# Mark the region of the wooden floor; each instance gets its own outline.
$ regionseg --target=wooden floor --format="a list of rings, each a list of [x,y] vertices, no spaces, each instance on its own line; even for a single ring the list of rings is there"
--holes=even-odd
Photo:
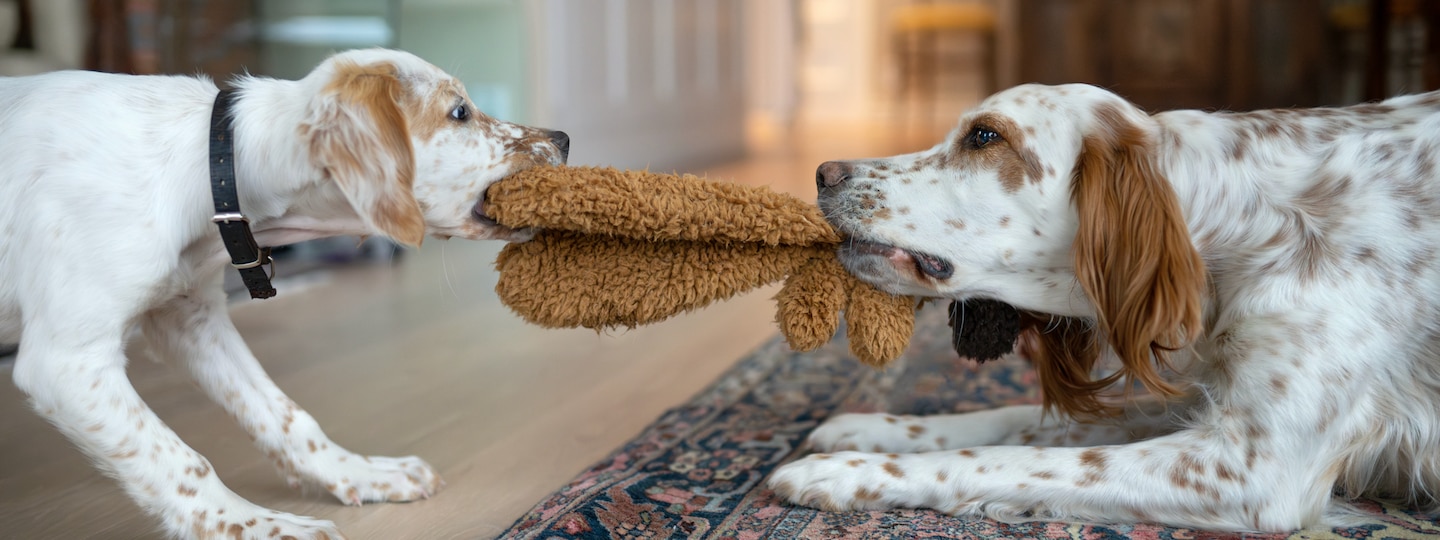
[[[232,311],[235,322],[272,377],[343,446],[370,455],[419,455],[436,467],[449,484],[433,499],[415,503],[345,507],[327,494],[290,491],[235,424],[172,367],[133,357],[130,378],[152,408],[191,445],[211,460],[220,477],[236,492],[261,506],[333,520],[353,539],[493,538],[539,499],[623,443],[667,409],[686,400],[775,332],[770,288],[650,327],[604,335],[582,330],[554,331],[527,326],[501,305],[491,292],[497,278],[491,263],[501,244],[430,241],[395,265],[357,267],[313,274],[280,285],[281,295],[273,300],[237,303]],[[22,395],[9,383],[0,383],[0,539],[155,538],[153,523],[57,433],[29,410]],[[752,159],[692,172],[768,186],[814,200],[814,169],[823,159],[855,158],[918,150],[937,141],[934,135],[906,140],[870,130],[818,130],[757,148]],[[0,367],[0,378],[10,380],[9,366]]]

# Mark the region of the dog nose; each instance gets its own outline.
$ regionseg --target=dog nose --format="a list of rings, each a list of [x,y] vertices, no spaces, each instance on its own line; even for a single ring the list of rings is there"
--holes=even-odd
[[[817,188],[822,189],[836,186],[847,181],[852,177],[853,169],[850,165],[844,162],[834,161],[827,161],[819,166],[816,173],[816,180]]]
[[[570,148],[570,137],[565,132],[556,130],[549,130],[547,135],[551,141],[558,149],[563,160],[568,160],[568,155]]]

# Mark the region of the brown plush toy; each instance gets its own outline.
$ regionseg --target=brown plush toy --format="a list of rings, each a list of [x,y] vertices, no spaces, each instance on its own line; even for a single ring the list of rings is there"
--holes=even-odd
[[[792,348],[804,352],[824,345],[838,329],[840,313],[844,311],[852,352],[862,361],[879,367],[897,358],[905,349],[914,330],[916,299],[887,294],[851,277],[835,258],[840,239],[813,204],[769,189],[667,174],[586,167],[545,167],[524,171],[489,187],[482,211],[505,227],[538,229],[533,241],[506,245],[495,262],[501,274],[496,290],[501,300],[527,321],[546,327],[613,328],[649,324],[785,278],[786,282],[777,295],[777,323]]]

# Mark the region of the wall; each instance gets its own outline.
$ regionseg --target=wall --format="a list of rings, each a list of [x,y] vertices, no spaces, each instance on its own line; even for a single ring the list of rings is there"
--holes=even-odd
[[[524,4],[529,13],[532,68],[532,108],[535,123],[568,132],[572,138],[571,163],[665,170],[702,165],[737,158],[744,152],[744,30],[742,0],[536,0]]]

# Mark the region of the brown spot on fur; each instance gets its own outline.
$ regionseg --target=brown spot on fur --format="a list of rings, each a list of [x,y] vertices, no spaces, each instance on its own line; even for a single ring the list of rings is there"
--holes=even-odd
[[[937,472],[937,481],[942,483],[948,481],[948,476],[946,472],[942,470]]]
[[[860,501],[872,501],[879,500],[881,496],[879,492],[870,490],[864,487],[859,487],[855,493],[854,498]]]
[[[975,452],[969,449],[962,449],[957,452],[960,456],[968,458],[975,458],[976,456]]]
[[[187,497],[195,497],[198,493],[197,489],[192,487],[188,486],[182,484],[177,486],[177,493],[182,496]]]
[[[207,462],[199,464],[200,465],[185,468],[185,473],[188,474],[193,475],[198,478],[203,478],[211,472],[211,469]]]
[[[916,424],[918,425],[911,425],[907,430],[910,438],[913,439],[919,438],[926,430],[923,426]]]
[[[1029,475],[1034,478],[1048,480],[1053,479],[1055,476],[1053,472],[1045,471],[1040,471],[1038,472],[1033,472]]]
[[[862,459],[853,459],[846,462],[848,466],[854,467],[858,467],[864,464],[866,462]]]
[[[1374,248],[1368,246],[1362,248],[1357,251],[1356,256],[1357,261],[1364,262],[1369,262],[1375,260],[1376,254]]]
[[[888,474],[896,478],[900,478],[904,477],[904,473],[895,463],[891,462],[887,462],[881,468]]]
[[[1283,376],[1276,374],[1271,377],[1270,382],[1270,386],[1273,393],[1278,397],[1283,397],[1287,391],[1287,384],[1285,379]]]
[[[1091,448],[1082,452],[1079,457],[1080,464],[1085,467],[1092,468],[1098,471],[1103,471],[1107,464],[1106,451],[1099,448]]]
[[[1214,467],[1216,477],[1222,480],[1229,481],[1236,481],[1238,477],[1229,467],[1222,463],[1216,463]]]

